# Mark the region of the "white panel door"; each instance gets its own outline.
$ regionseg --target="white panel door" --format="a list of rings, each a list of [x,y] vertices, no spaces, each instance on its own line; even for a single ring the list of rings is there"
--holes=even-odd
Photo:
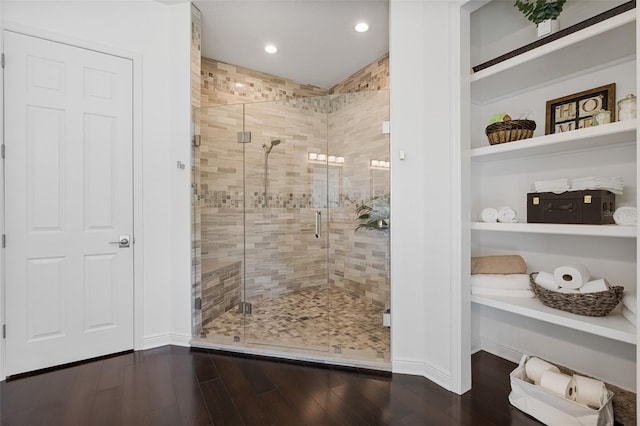
[[[133,248],[113,244],[123,235],[133,236],[132,125],[132,62],[127,59],[11,32],[4,32],[6,62],[4,76],[5,98],[5,133],[6,155],[5,166],[6,270],[6,374],[11,375],[122,351],[133,348]]]

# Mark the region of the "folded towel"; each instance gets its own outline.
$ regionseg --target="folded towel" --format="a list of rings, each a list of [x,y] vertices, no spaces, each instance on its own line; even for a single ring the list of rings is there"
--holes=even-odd
[[[472,288],[486,288],[508,290],[529,290],[530,286],[529,275],[525,274],[476,274],[471,276],[471,284]]]
[[[535,296],[532,290],[512,290],[498,289],[475,287],[472,286],[471,293],[476,295],[493,296],[505,297],[526,298],[534,298]]]
[[[638,324],[637,323],[637,320],[636,315],[627,308],[625,307],[627,306],[623,306],[622,310],[622,314],[625,319],[626,319],[634,325]]]
[[[548,192],[561,193],[569,190],[570,187],[568,179],[564,178],[559,179],[540,181],[535,181],[531,186],[532,192]]]
[[[622,300],[623,305],[627,307],[632,313],[637,314],[637,301],[636,294],[634,293],[630,293],[624,292]]]
[[[618,195],[623,195],[624,182],[622,178],[618,177],[594,176],[587,177],[572,179],[571,188],[573,190],[607,190]]]
[[[527,266],[523,258],[518,255],[499,255],[495,256],[489,256],[471,257],[471,274],[522,274],[526,273]]]

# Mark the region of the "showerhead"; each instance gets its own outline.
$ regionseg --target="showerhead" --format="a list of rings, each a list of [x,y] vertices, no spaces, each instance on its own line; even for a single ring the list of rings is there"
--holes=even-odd
[[[269,154],[273,148],[275,146],[280,144],[282,140],[278,139],[276,140],[272,140],[270,143],[270,145],[266,151],[266,154]],[[264,143],[263,148],[267,148],[266,143],[265,145]]]

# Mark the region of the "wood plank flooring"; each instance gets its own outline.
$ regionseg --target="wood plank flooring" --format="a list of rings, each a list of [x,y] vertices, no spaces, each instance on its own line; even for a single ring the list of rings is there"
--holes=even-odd
[[[537,421],[510,406],[507,397],[510,388],[508,374],[516,365],[484,352],[473,355],[473,389],[462,396],[450,393],[422,377],[344,369],[237,355],[225,353],[168,346],[152,350],[130,353],[0,383],[0,425],[83,425],[193,425],[198,426],[221,425],[446,425],[540,425]]]

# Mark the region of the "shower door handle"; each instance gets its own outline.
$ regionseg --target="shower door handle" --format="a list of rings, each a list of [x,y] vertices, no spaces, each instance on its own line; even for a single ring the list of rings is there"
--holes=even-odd
[[[315,236],[316,238],[320,238],[321,232],[322,223],[321,220],[321,211],[316,211],[315,224]]]

